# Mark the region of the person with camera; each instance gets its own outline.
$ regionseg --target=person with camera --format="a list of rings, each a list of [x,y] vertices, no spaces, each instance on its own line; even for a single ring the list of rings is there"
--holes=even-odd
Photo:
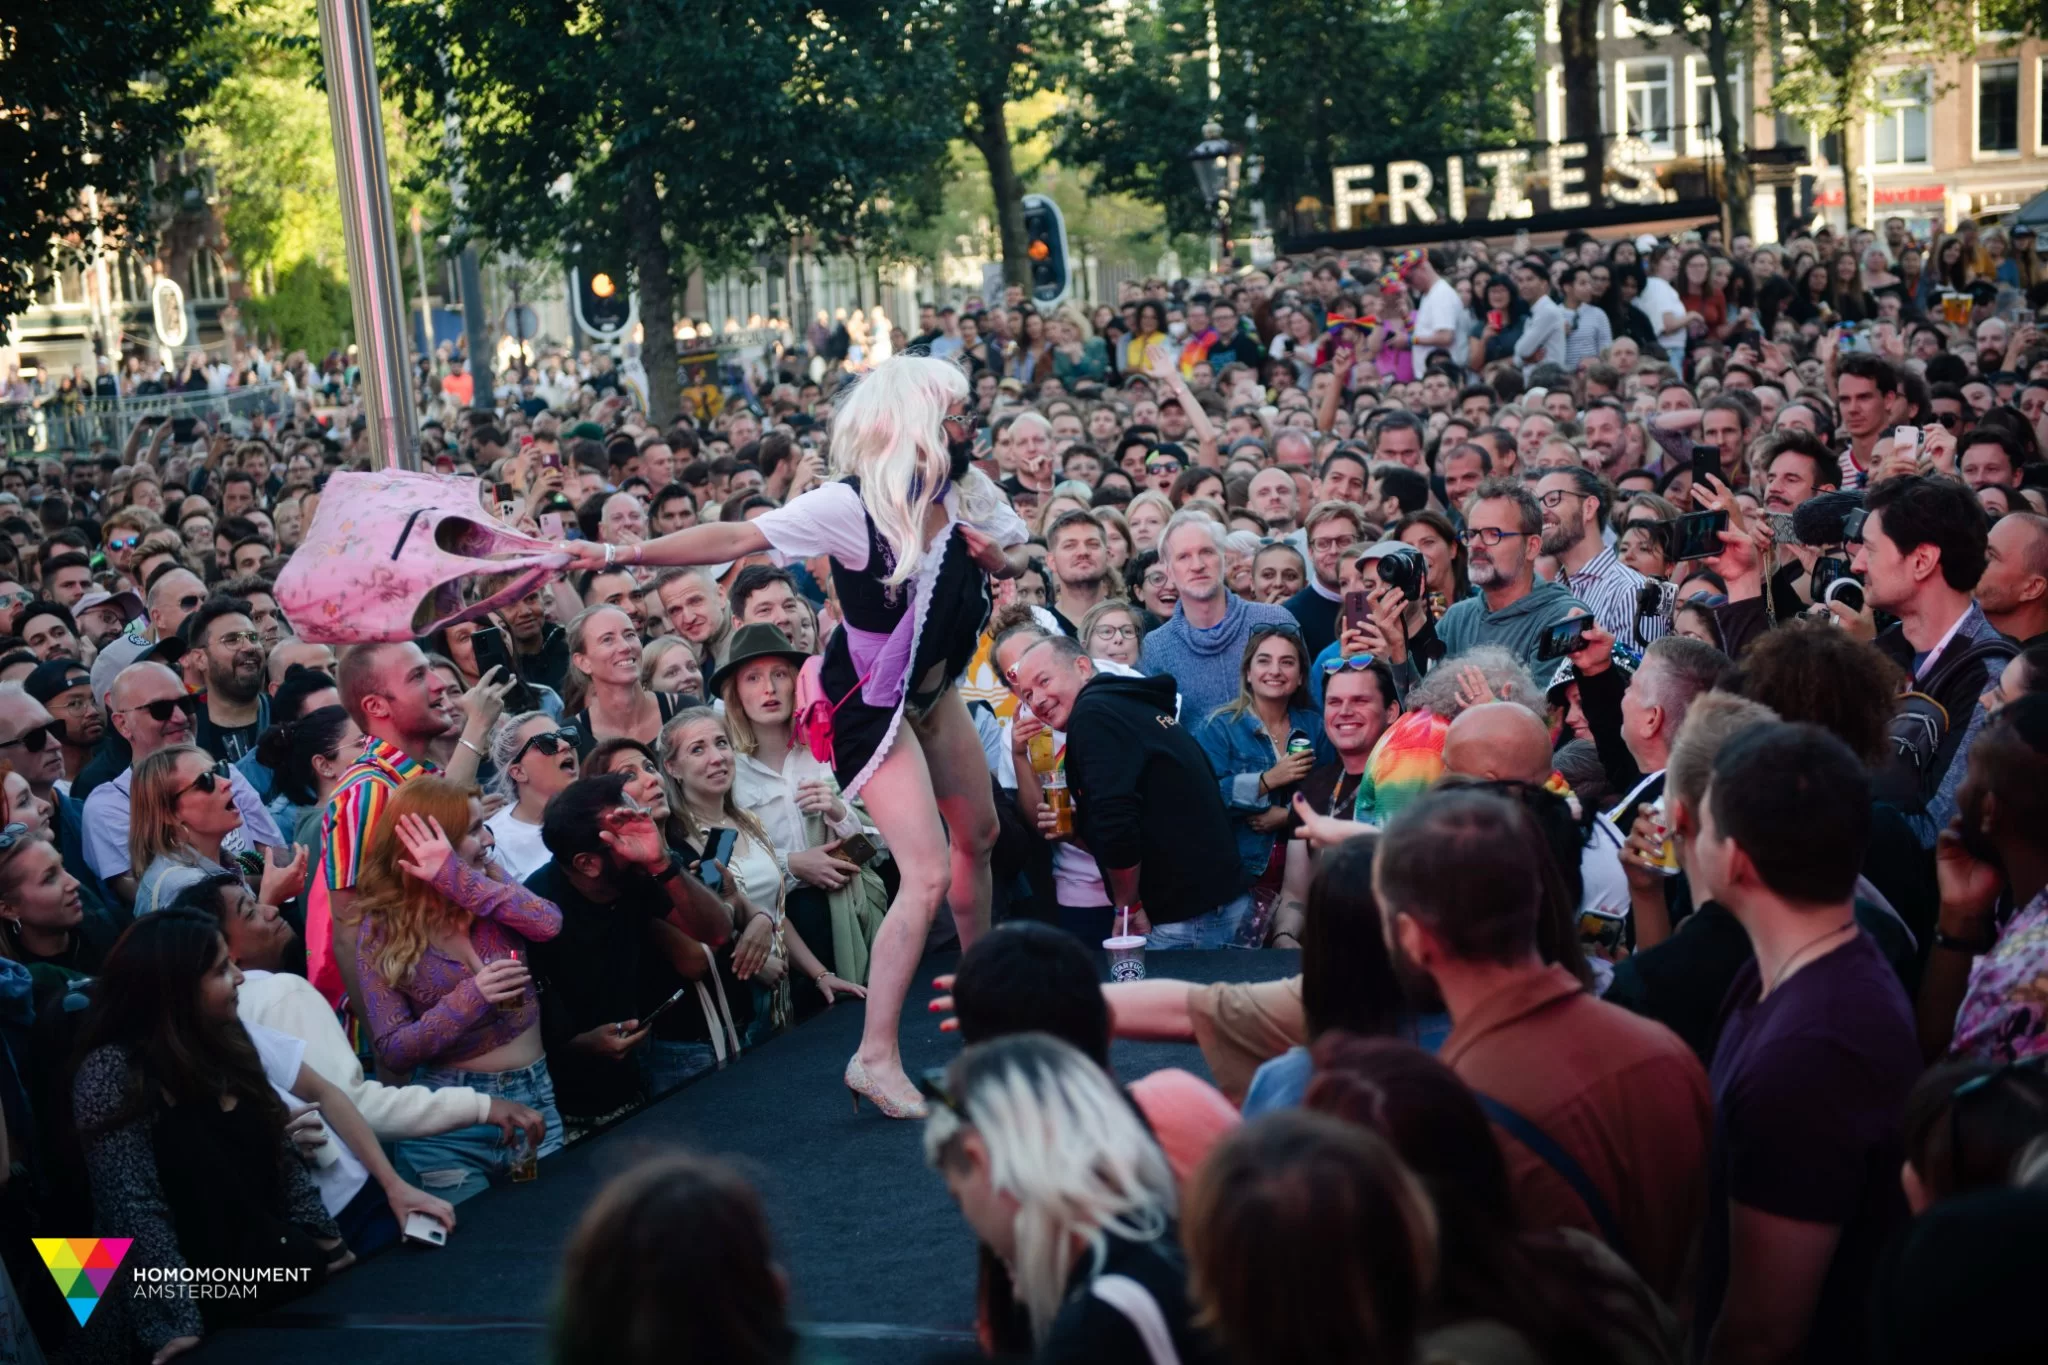
[[[1563,585],[1538,580],[1535,570],[1545,529],[1544,508],[1519,480],[1496,478],[1481,483],[1469,508],[1463,536],[1470,554],[1469,575],[1479,594],[1452,605],[1437,624],[1437,634],[1452,657],[1481,645],[1499,645],[1515,653],[1526,666],[1539,667],[1541,643],[1550,628],[1575,613],[1586,613],[1586,605]]]

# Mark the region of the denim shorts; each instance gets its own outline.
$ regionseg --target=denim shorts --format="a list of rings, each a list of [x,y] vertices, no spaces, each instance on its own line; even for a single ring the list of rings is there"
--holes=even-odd
[[[1237,941],[1246,924],[1256,912],[1252,894],[1248,892],[1212,911],[1180,922],[1154,926],[1146,941],[1146,947],[1153,950],[1222,948],[1238,946]]]
[[[493,1178],[503,1178],[509,1169],[514,1150],[505,1145],[503,1131],[495,1124],[474,1124],[430,1136],[402,1140],[393,1148],[393,1160],[401,1175],[416,1186],[455,1204],[485,1190]],[[563,1147],[563,1130],[546,1061],[544,1057],[526,1068],[490,1073],[423,1067],[414,1072],[412,1083],[434,1089],[463,1087],[533,1108],[545,1118],[545,1136],[536,1156],[548,1157]]]
[[[643,1088],[649,1099],[657,1099],[677,1089],[686,1082],[718,1067],[716,1051],[710,1042],[650,1040],[634,1050],[633,1055]]]

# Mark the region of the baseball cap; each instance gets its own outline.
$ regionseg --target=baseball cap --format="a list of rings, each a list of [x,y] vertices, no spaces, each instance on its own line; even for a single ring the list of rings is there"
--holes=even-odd
[[[56,659],[42,662],[24,679],[24,691],[46,706],[58,695],[76,686],[89,684],[90,672],[82,663],[72,659]]]
[[[1645,233],[1638,236],[1634,243],[1639,252],[1648,252],[1654,250],[1658,244],[1658,240],[1653,234]]]
[[[85,594],[72,608],[74,617],[100,606],[111,604],[122,612],[124,619],[132,621],[144,616],[145,608],[140,596],[132,591],[111,592],[104,590],[95,590]]]
[[[110,689],[119,674],[155,649],[157,644],[150,639],[147,621],[132,619],[123,633],[102,647],[91,668],[90,676],[93,695],[103,706],[107,706]]]

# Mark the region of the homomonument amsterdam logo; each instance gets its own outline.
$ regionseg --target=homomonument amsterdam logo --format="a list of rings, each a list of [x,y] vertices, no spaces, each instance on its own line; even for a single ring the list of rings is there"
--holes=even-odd
[[[36,1238],[34,1244],[81,1326],[87,1322],[132,1244],[132,1238]]]

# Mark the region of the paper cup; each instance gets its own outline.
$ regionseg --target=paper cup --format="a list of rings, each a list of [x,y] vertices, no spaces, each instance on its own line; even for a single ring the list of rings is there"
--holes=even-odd
[[[1125,935],[1106,938],[1102,945],[1109,958],[1111,981],[1120,982],[1143,980],[1146,974],[1144,961],[1145,937],[1136,935]]]

